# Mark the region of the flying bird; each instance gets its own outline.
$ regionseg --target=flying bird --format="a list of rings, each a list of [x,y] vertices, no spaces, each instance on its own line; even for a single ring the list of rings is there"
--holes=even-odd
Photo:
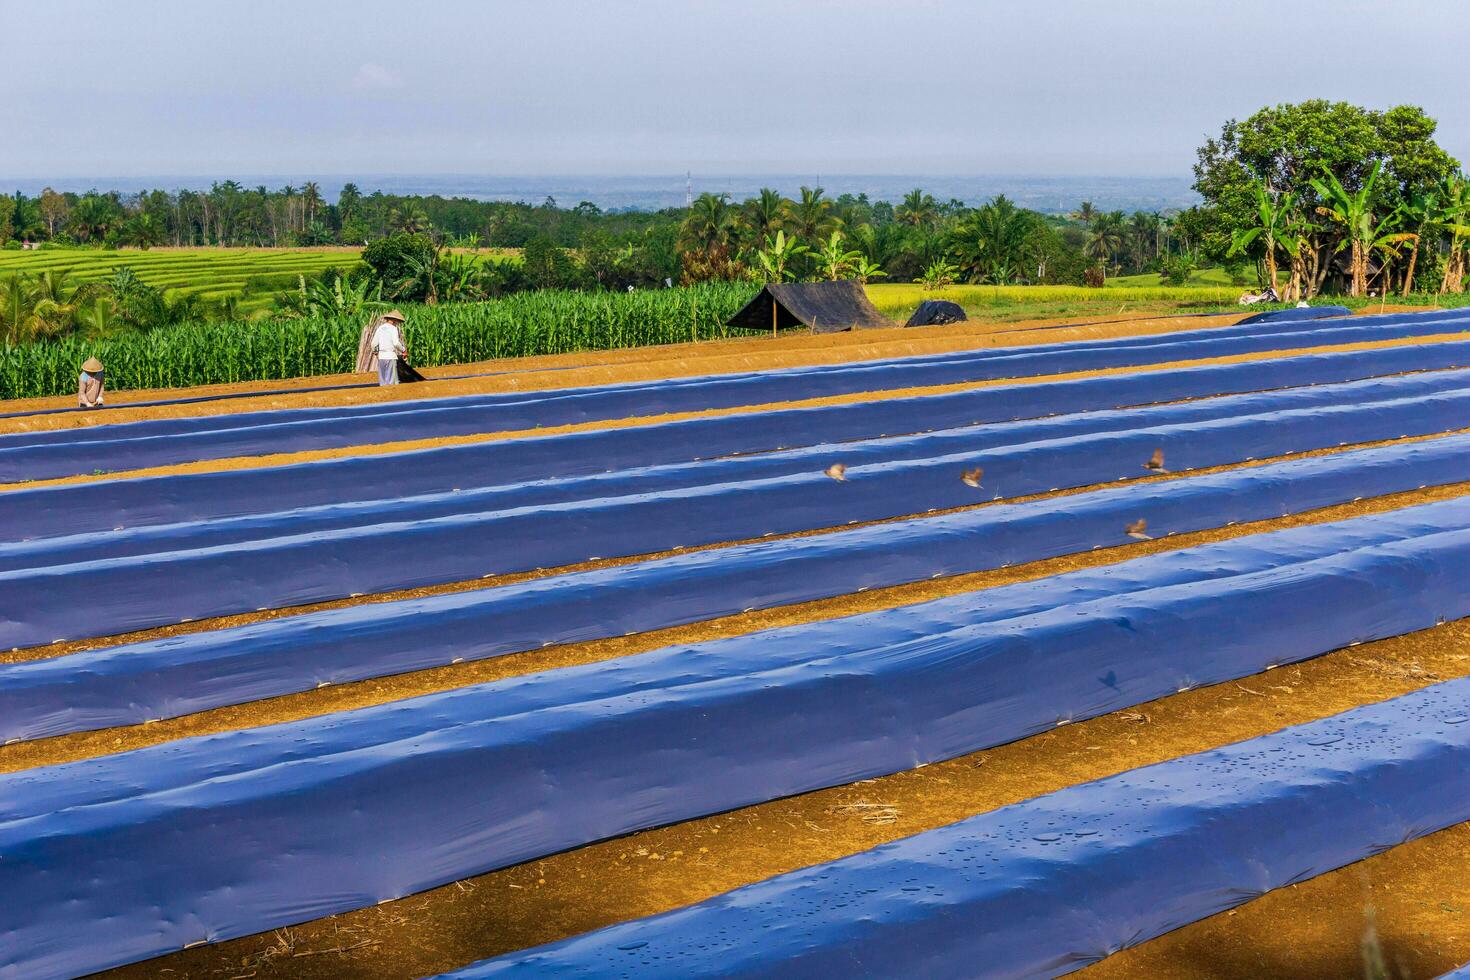
[[[1149,459],[1142,465],[1146,469],[1155,472],[1168,472],[1164,466],[1164,454],[1162,448],[1157,448]]]
[[[824,471],[825,475],[837,481],[842,482],[846,481],[845,473],[846,469],[845,465],[841,463],[834,463]]]
[[[1146,533],[1147,527],[1147,523],[1146,519],[1140,518],[1140,519],[1126,526],[1126,531],[1129,537],[1141,540],[1151,540],[1151,536]]]
[[[977,467],[975,468],[963,471],[961,478],[966,485],[977,489],[981,487],[981,479],[983,475],[983,468]]]

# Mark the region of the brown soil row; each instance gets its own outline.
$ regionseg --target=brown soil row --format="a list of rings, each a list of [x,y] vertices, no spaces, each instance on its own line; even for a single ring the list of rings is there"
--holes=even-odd
[[[1470,332],[1388,341],[1252,353],[1226,357],[1170,362],[1159,364],[955,384],[860,392],[844,395],[651,416],[613,419],[588,423],[523,430],[509,430],[457,437],[410,440],[319,450],[240,457],[20,483],[0,484],[0,491],[163,475],[226,471],[285,465],[325,459],[367,456],[512,439],[641,426],[725,415],[763,413],[777,410],[868,402],[1023,384],[1033,384],[1130,374],[1146,374],[1189,367],[1247,363],[1320,353],[1341,353],[1466,340]]]
[[[1470,623],[1464,622],[1348,649],[1241,681],[1191,691],[955,760],[615,839],[481,876],[377,907],[178,954],[107,974],[119,978],[157,977],[165,967],[179,977],[416,978],[611,924],[680,907],[786,871],[834,859],[1072,785],[1276,731],[1470,674]],[[1394,962],[1402,960],[1420,977],[1470,959],[1470,929],[1465,928],[1467,828],[1461,827],[1353,866],[1337,877],[1267,896],[1238,912],[1242,928],[1214,921],[1173,935],[1118,958],[1117,976],[1287,976],[1324,979],[1351,976],[1362,925],[1361,881],[1383,898],[1376,921]]]
[[[1270,893],[1235,910],[1214,916],[1116,955],[1077,975],[1086,980],[1131,980],[1140,976],[1158,980],[1208,980],[1273,977],[1322,978],[1376,977],[1385,980],[1429,980],[1470,961],[1470,875],[1470,826],[1470,822],[1452,827],[1311,880]]]
[[[77,427],[158,418],[225,414],[282,408],[404,400],[483,391],[528,390],[524,374],[545,372],[535,386],[547,388],[647,379],[650,367],[654,378],[847,362],[979,348],[1162,333],[1235,324],[1244,314],[1233,313],[1212,317],[1122,315],[1105,319],[1081,318],[1068,328],[1069,321],[1028,321],[1000,324],[977,320],[950,326],[827,334],[793,333],[774,339],[762,335],[692,343],[504,359],[422,369],[429,379],[484,372],[514,372],[512,377],[437,382],[427,386],[292,394],[293,389],[364,382],[368,375],[348,374],[171,389],[150,389],[110,393],[108,410],[24,419],[0,420],[0,432]],[[180,397],[277,391],[282,397],[127,409],[129,403]],[[0,414],[74,406],[75,398],[65,396],[0,401]]]

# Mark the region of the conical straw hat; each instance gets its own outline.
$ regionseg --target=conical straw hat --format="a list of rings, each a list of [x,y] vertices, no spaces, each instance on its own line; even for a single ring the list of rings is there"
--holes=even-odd
[[[102,363],[94,357],[90,357],[82,364],[82,370],[88,373],[98,373],[104,370]]]

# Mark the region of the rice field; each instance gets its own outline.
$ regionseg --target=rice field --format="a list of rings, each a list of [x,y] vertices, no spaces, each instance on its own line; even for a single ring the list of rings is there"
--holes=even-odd
[[[191,296],[214,303],[232,297],[239,301],[240,309],[249,312],[271,309],[275,294],[297,287],[298,276],[315,276],[331,269],[346,270],[357,264],[362,250],[354,247],[292,248],[160,248],[144,250],[130,249],[51,248],[26,251],[0,250],[0,278],[10,273],[66,272],[82,282],[106,279],[118,267],[131,268],[144,283],[163,290],[172,299]],[[512,255],[514,251],[485,249],[478,253],[484,262]]]
[[[331,269],[348,269],[357,263],[361,249],[343,247],[317,249],[223,248],[85,249],[45,249],[25,251],[0,251],[0,277],[10,273],[66,272],[82,282],[106,279],[117,267],[131,268],[144,283],[164,290],[171,299],[192,295],[212,302],[235,296],[246,311],[270,308],[274,294],[295,286],[299,275],[314,276]]]
[[[635,351],[590,368],[502,364],[510,373],[254,407],[205,402],[0,425],[0,900],[0,974],[142,980],[165,976],[389,980],[543,975],[668,977],[791,976],[1279,976],[1339,980],[1378,956],[1404,977],[1432,977],[1470,960],[1464,859],[1470,835],[1470,385],[1470,315],[1418,314],[1254,325],[1175,320],[1175,334],[1058,327],[1043,346],[994,348],[988,333],[947,351],[872,352],[864,334],[789,338],[713,370]],[[559,319],[640,334],[661,298],[718,299],[680,290],[597,311],[569,297]],[[774,352],[806,341],[837,359],[793,366]]]

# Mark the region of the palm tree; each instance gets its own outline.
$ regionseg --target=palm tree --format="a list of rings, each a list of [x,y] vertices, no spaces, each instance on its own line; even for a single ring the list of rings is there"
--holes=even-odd
[[[432,228],[432,224],[426,212],[418,204],[410,203],[401,210],[396,209],[390,210],[389,223],[400,231],[411,234],[426,232]]]
[[[680,231],[680,240],[693,250],[707,253],[728,247],[730,233],[735,217],[728,194],[715,194],[704,191],[692,202]]]
[[[362,197],[361,191],[355,183],[349,183],[344,184],[339,194],[337,207],[341,223],[345,225],[350,221]]]
[[[1069,217],[1086,225],[1090,226],[1099,215],[1099,213],[1091,201],[1083,201],[1078,210],[1071,213]]]
[[[1120,210],[1102,213],[1095,213],[1090,222],[1091,232],[1084,246],[1084,254],[1096,259],[1105,267],[1111,263],[1114,257],[1124,246],[1126,235],[1123,215]]]
[[[788,203],[776,190],[769,188],[761,188],[757,196],[746,200],[742,206],[740,217],[741,223],[756,243],[763,242],[781,228]]]
[[[305,218],[304,225],[309,225],[315,218],[317,210],[323,202],[319,185],[315,182],[306,182],[303,187],[302,191],[305,210]]]
[[[930,227],[938,218],[938,206],[936,200],[921,189],[916,188],[905,195],[903,201],[895,210],[895,218],[901,223],[917,228]]]
[[[787,226],[793,231],[793,236],[813,240],[823,240],[840,222],[832,213],[832,203],[823,197],[824,191],[822,187],[812,188],[801,186],[799,200],[787,202]]]
[[[953,252],[959,258],[962,269],[973,282],[992,280],[1000,284],[1009,281],[1021,263],[1027,242],[1035,226],[1035,218],[1031,213],[1020,208],[1002,194],[970,213],[953,233]]]

